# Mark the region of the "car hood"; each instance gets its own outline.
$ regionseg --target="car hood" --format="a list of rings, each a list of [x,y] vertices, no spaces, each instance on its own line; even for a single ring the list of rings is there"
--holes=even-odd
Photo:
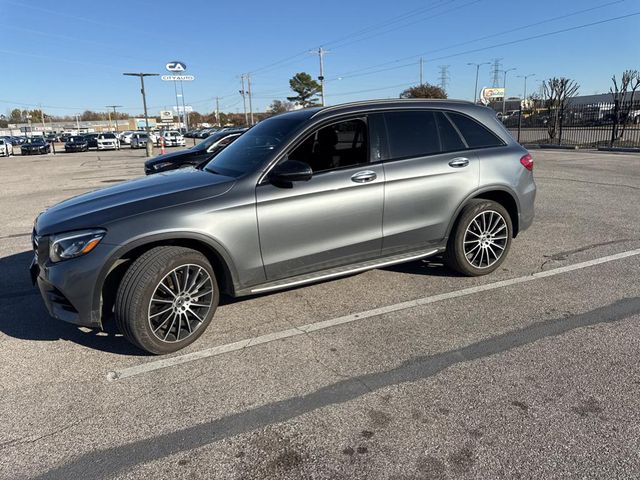
[[[146,161],[145,164],[147,166],[155,164],[160,162],[167,161],[172,160],[170,161],[177,160],[183,158],[187,158],[202,153],[201,151],[197,150],[188,149],[175,152],[168,153],[161,155],[155,157]]]
[[[88,228],[105,227],[113,221],[168,207],[222,195],[230,189],[235,182],[234,178],[209,173],[201,170],[189,169],[156,174],[125,182],[111,187],[98,190],[68,199],[46,210],[37,218],[35,228],[38,235],[43,235]]]

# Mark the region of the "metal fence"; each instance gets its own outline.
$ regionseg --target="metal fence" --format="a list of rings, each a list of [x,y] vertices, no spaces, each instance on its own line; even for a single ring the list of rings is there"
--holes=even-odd
[[[630,148],[640,148],[640,100],[632,103],[603,103],[587,105],[569,105],[563,110],[542,107],[513,112],[502,119],[505,125],[519,142],[525,145],[530,144],[573,146],[581,148],[613,147]]]

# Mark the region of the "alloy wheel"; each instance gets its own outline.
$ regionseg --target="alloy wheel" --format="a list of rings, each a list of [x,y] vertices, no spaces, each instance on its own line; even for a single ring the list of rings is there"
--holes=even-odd
[[[211,310],[214,297],[214,285],[211,277],[207,270],[200,265],[192,264],[186,264],[175,268],[165,275],[156,287],[150,300],[148,311],[148,322],[154,336],[160,341],[170,343],[182,341],[191,336],[204,322]]]
[[[493,210],[486,210],[475,216],[469,224],[465,232],[464,239],[464,255],[467,260],[474,268],[483,269],[490,267],[496,263],[502,256],[506,247],[509,233],[506,221],[501,214]]]

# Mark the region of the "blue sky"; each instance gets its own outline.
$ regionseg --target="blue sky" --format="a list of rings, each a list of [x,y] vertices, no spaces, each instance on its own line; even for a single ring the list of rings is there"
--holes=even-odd
[[[318,56],[307,52],[323,44],[329,52],[325,58],[327,101],[330,105],[358,99],[396,97],[404,87],[419,82],[418,56],[423,53],[425,81],[438,83],[439,65],[449,65],[449,98],[473,99],[475,71],[467,62],[488,62],[500,57],[504,68],[518,68],[509,74],[508,94],[523,94],[523,81],[516,75],[537,74],[528,80],[528,90],[539,88],[538,81],[551,76],[569,76],[581,84],[580,94],[608,92],[611,76],[629,68],[640,69],[640,51],[637,34],[640,29],[640,15],[607,22],[611,18],[640,12],[640,0],[400,0],[395,2],[363,0],[327,0],[307,3],[289,0],[229,2],[206,1],[126,0],[86,1],[0,0],[0,52],[5,66],[0,84],[0,112],[42,104],[47,114],[73,114],[88,109],[105,111],[104,105],[119,104],[130,114],[142,111],[138,79],[122,76],[121,72],[136,71],[163,73],[167,61],[182,60],[196,80],[184,85],[186,103],[203,113],[214,109],[214,96],[221,96],[221,108],[226,111],[242,111],[239,74],[253,71],[254,108],[261,111],[274,99],[289,96],[288,79],[301,70],[318,76]],[[153,114],[176,103],[172,83],[153,78],[147,81],[148,103]],[[489,65],[480,70],[480,86],[491,86]],[[597,25],[557,34],[551,32],[602,21]]]

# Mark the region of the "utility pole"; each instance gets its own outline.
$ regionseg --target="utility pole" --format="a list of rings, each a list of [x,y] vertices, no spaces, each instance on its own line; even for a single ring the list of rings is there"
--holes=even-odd
[[[471,63],[467,63],[467,65],[476,67],[475,87],[474,90],[474,103],[477,103],[478,87],[478,82],[479,70],[481,66],[490,64],[490,62],[477,63],[469,62]]]
[[[75,114],[76,120],[77,134],[80,134],[79,117],[79,115],[77,114]]]
[[[249,105],[250,115],[250,125],[253,126],[254,124],[254,119],[252,105],[252,99],[251,80],[251,76],[248,72],[247,76],[248,88]]]
[[[507,98],[506,81],[508,72],[517,70],[518,69],[514,67],[514,68],[507,69],[503,71],[504,78],[503,85],[503,91],[504,89],[503,97],[502,114],[503,118],[504,118],[506,110],[506,102]]]
[[[422,85],[424,84],[423,77],[423,67],[424,63],[423,61],[423,57],[420,57],[419,63],[420,67],[420,85]]]
[[[319,57],[319,62],[320,72],[318,78],[320,82],[320,87],[321,105],[325,107],[325,87],[324,64],[324,55],[329,52],[322,47],[319,47],[317,51],[312,51],[308,53],[316,54],[317,53]]]
[[[241,75],[242,89],[241,88],[240,93],[242,96],[243,100],[243,104],[245,121],[245,125],[249,125],[247,113],[246,96],[245,85],[244,81],[245,77],[245,73]]]
[[[148,118],[146,98],[144,83],[144,77],[151,76],[157,76],[160,74],[150,73],[123,73],[123,75],[128,76],[135,76],[140,78],[141,86],[141,93],[143,101],[143,105],[145,118],[145,129],[148,139],[150,132]],[[149,157],[152,155],[153,146],[151,141],[147,141],[146,156]]]
[[[220,121],[219,102],[219,97],[215,97],[216,101],[216,111],[215,116],[216,114],[216,122],[218,127],[222,126],[221,125]]]
[[[449,79],[450,79],[448,71],[449,69],[449,65],[441,65],[440,67],[439,65],[440,73],[440,85],[439,85],[442,90],[446,92],[448,84]]]
[[[40,113],[41,113],[41,117],[43,128],[43,135],[45,135],[46,130],[45,117],[44,113],[42,109],[41,105],[39,105]]]
[[[118,132],[119,131],[117,113],[116,108],[118,108],[123,107],[120,105],[109,105],[105,107],[113,109],[115,124],[116,132]],[[109,113],[109,117],[110,129],[111,127],[111,118]]]

